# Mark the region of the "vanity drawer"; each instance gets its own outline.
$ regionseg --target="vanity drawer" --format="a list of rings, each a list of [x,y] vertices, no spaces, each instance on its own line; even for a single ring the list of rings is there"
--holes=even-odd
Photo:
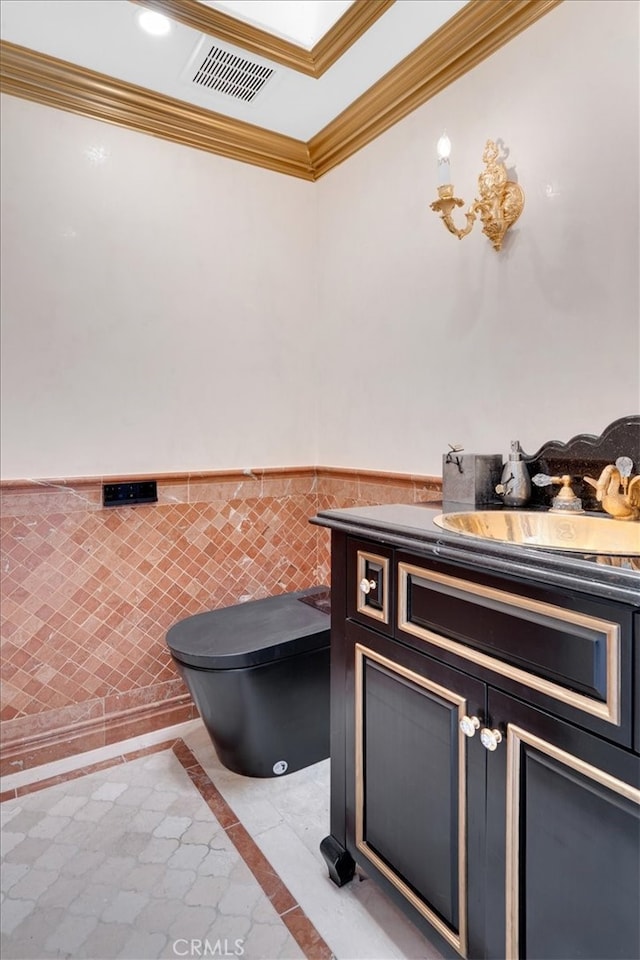
[[[441,651],[445,659],[460,658],[475,668],[492,673],[491,683],[592,729],[596,729],[614,741],[631,745],[632,680],[631,659],[631,613],[619,605],[602,605],[577,595],[560,594],[556,604],[548,590],[522,592],[522,586],[493,578],[467,580],[465,572],[439,564],[428,565],[401,555],[397,565],[398,610],[397,619],[398,637],[422,640]]]
[[[392,635],[394,622],[392,614],[393,599],[392,580],[392,549],[376,544],[350,539],[347,548],[347,614],[349,618],[373,628],[388,635]]]

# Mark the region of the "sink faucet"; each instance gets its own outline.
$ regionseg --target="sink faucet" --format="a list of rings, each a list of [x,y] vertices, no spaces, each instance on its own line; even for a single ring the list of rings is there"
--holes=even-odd
[[[597,500],[602,503],[602,508],[615,519],[624,520],[640,520],[640,475],[630,476],[633,464],[629,457],[619,457],[614,464],[607,465],[603,470],[598,480],[585,476],[583,480],[595,488]]]

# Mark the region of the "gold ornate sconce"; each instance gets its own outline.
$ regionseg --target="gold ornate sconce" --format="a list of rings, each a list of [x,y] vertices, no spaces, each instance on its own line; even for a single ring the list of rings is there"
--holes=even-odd
[[[483,155],[485,169],[478,178],[479,194],[465,214],[467,223],[465,229],[458,229],[452,219],[454,208],[464,206],[464,201],[454,196],[454,188],[451,182],[449,159],[451,147],[449,139],[445,132],[438,142],[439,172],[438,200],[431,203],[431,209],[439,213],[448,230],[460,239],[470,234],[478,214],[483,224],[483,233],[488,236],[496,250],[500,250],[506,232],[521,214],[524,204],[524,192],[518,183],[508,180],[504,163],[498,157],[500,152],[494,141],[488,140]]]

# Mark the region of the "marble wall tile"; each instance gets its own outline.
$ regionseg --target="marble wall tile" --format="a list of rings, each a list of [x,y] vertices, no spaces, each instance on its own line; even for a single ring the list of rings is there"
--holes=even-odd
[[[49,738],[52,758],[65,749],[75,753],[83,729],[91,741],[142,732],[136,722],[152,730],[171,714],[180,717],[189,712],[188,696],[166,647],[165,632],[178,620],[204,611],[330,581],[330,532],[308,522],[319,510],[386,502],[417,502],[439,496],[438,479],[329,468],[295,467],[158,476],[158,504],[102,508],[100,483],[123,478],[1,482],[2,512],[0,516],[2,700],[0,731],[14,763],[24,740],[24,756],[33,763]]]
[[[3,516],[44,516],[59,512],[67,513],[77,511],[81,512],[100,508],[102,499],[101,483],[95,479],[87,480],[76,479],[72,480],[57,480],[19,481],[3,482],[0,486],[0,499]]]

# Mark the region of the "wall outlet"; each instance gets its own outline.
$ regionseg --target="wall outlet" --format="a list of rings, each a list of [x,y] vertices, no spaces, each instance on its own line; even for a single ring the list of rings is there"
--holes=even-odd
[[[103,506],[107,507],[157,502],[157,481],[142,481],[140,482],[127,482],[103,484]]]

